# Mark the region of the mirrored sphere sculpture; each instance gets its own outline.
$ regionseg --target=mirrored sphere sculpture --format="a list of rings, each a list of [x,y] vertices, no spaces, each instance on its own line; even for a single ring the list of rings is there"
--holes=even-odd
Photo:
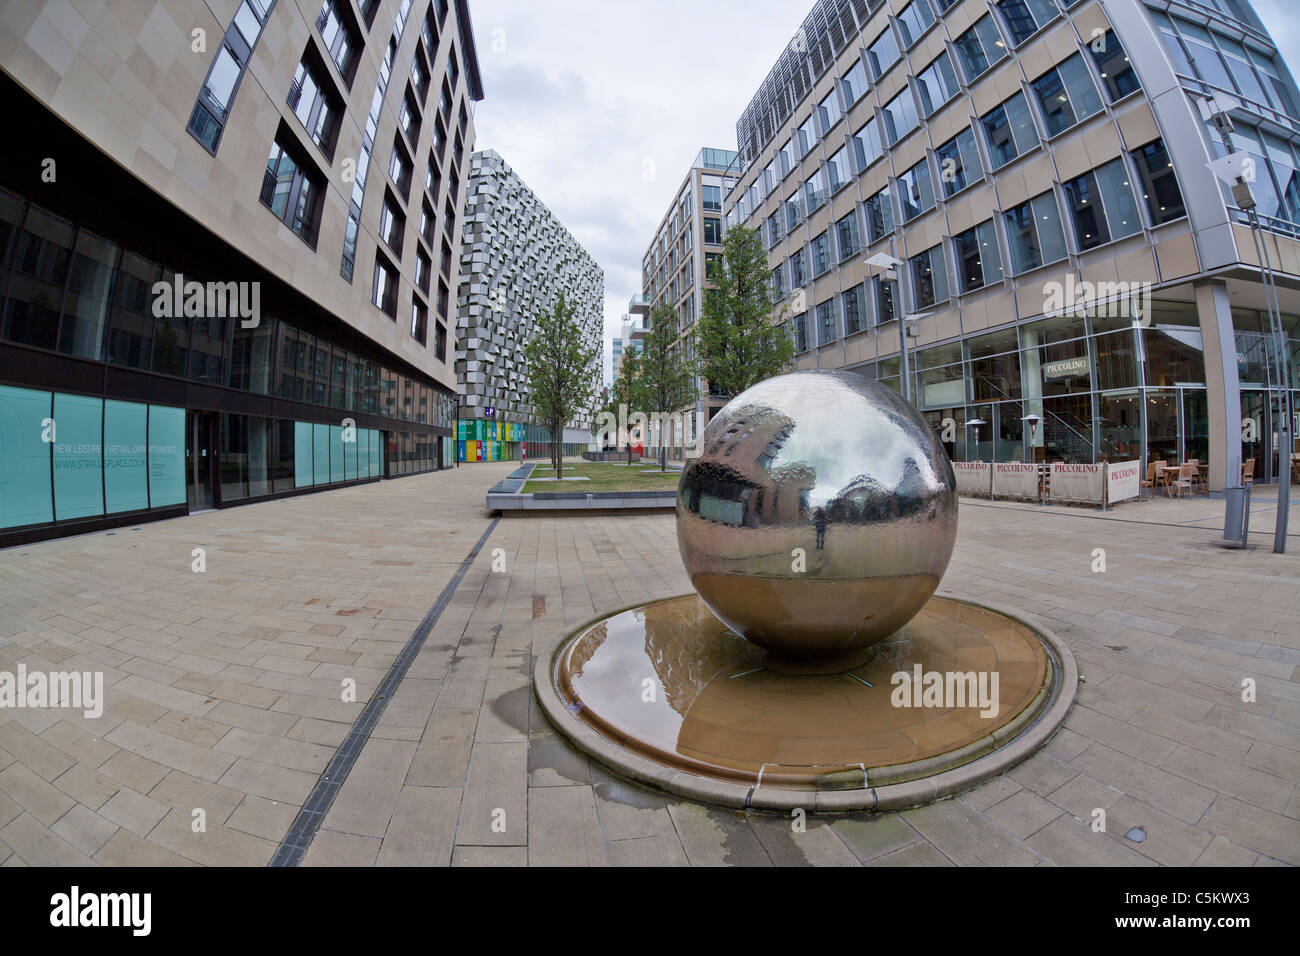
[[[693,587],[722,622],[750,641],[784,657],[814,657],[841,654],[865,648],[892,635],[924,606],[949,564],[958,527],[954,472],[936,434],[918,412],[892,389],[848,372],[800,371],[771,378],[737,395],[710,421],[700,437],[699,455],[686,463],[677,493],[678,545]]]

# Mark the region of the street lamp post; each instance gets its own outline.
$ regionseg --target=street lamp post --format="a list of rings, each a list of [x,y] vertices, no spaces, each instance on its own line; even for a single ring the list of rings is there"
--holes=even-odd
[[[1281,318],[1274,276],[1250,184],[1254,177],[1254,159],[1244,152],[1233,152],[1207,164],[1217,177],[1229,185],[1233,201],[1246,215],[1255,247],[1266,296],[1267,309],[1281,383],[1279,406],[1281,417],[1278,430],[1279,448],[1278,488],[1274,548],[1275,553],[1285,553],[1289,511],[1291,457],[1294,452],[1288,359],[1285,331]]]
[[[903,383],[903,396],[910,402],[912,401],[907,342],[909,325],[929,315],[927,314],[909,315],[899,317],[901,374]],[[904,261],[882,251],[868,258],[865,264],[882,269],[885,278],[896,278],[896,270]]]

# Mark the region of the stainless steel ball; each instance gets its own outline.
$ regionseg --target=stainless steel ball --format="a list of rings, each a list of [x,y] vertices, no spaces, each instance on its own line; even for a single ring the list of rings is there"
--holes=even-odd
[[[679,549],[691,582],[710,609],[731,629],[756,644],[786,657],[816,657],[861,649],[889,637],[918,612],[934,592],[950,560],[957,532],[957,501],[953,469],[935,434],[917,411],[892,389],[849,372],[799,371],[768,379],[733,398],[708,424],[699,439],[698,456],[688,460],[679,483],[676,514]]]

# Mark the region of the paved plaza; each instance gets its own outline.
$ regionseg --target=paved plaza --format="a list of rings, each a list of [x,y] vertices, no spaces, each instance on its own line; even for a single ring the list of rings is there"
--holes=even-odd
[[[1288,556],[1272,554],[1273,493],[1256,489],[1251,551],[1221,548],[1222,499],[1129,503],[1110,512],[962,499],[958,542],[942,591],[1036,614],[1070,645],[1084,680],[1064,728],[1029,761],[959,797],[902,813],[810,818],[799,833],[787,817],[716,809],[657,794],[618,779],[569,746],[538,712],[530,686],[536,654],[556,637],[608,611],[690,590],[678,554],[672,514],[494,518],[484,510],[484,491],[515,467],[504,463],[478,465],[0,551],[0,671],[103,671],[107,704],[97,720],[68,709],[0,708],[0,860],[5,865],[266,865],[376,688],[480,538],[488,534],[375,725],[302,861],[306,865],[1082,865],[1300,865],[1300,534],[1292,534]],[[1097,808],[1106,810],[1105,833],[1090,828]],[[1244,678],[1253,679],[1257,697],[1243,702]],[[207,570],[192,570],[199,547]],[[355,702],[340,689],[355,680]]]

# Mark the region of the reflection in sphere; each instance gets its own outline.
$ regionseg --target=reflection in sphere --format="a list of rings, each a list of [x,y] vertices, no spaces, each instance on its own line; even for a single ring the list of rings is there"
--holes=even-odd
[[[711,610],[732,630],[764,648],[791,658],[838,654],[866,647],[891,636],[922,607],[935,590],[951,556],[958,526],[954,473],[944,449],[919,413],[892,389],[848,372],[800,371],[771,378],[739,394],[710,421],[699,440],[699,456],[687,462],[677,490],[678,545],[691,582]]]

